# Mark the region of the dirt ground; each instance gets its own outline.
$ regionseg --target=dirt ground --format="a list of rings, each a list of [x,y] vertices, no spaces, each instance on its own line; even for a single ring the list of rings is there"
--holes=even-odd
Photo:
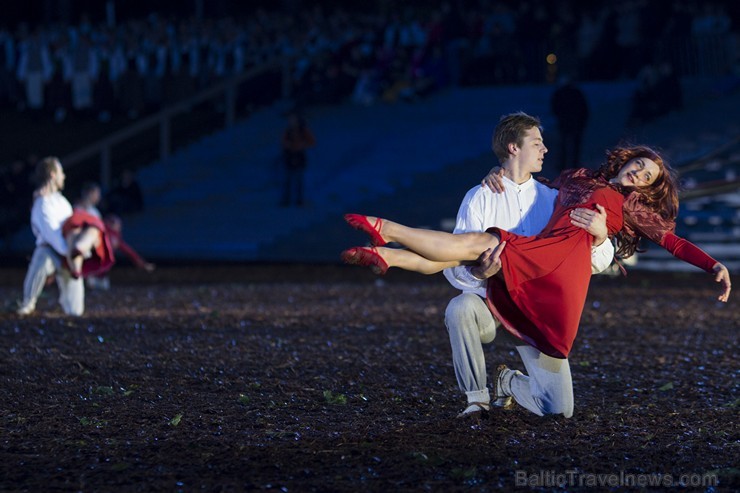
[[[457,388],[443,316],[447,301],[456,293],[441,276],[429,277],[393,272],[381,279],[351,266],[222,266],[162,267],[150,276],[122,267],[114,271],[110,292],[87,292],[87,314],[80,318],[64,317],[55,305],[56,288],[48,287],[35,315],[21,318],[7,310],[0,315],[0,491],[490,491],[496,488],[581,491],[639,489],[650,491],[683,486],[682,491],[737,491],[740,487],[738,412],[740,401],[737,331],[740,321],[738,293],[725,306],[715,302],[718,289],[709,276],[631,273],[627,278],[595,277],[571,359],[577,409],[573,418],[539,417],[520,407],[494,411],[479,421],[456,420],[465,398]],[[1,269],[0,296],[8,303],[20,295],[23,269]],[[487,348],[489,375],[498,363],[522,367],[511,348]]]

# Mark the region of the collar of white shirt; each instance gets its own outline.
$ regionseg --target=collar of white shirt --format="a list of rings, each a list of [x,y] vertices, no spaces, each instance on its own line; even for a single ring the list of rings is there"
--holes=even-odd
[[[504,187],[510,187],[518,192],[522,192],[530,189],[535,186],[535,181],[533,175],[526,181],[520,184],[518,184],[509,179],[508,177],[504,176],[503,179],[504,183]]]

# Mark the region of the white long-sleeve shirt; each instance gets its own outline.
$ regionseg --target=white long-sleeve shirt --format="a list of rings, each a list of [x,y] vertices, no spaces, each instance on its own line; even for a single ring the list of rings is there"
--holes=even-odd
[[[65,221],[72,215],[73,211],[72,207],[68,200],[59,192],[54,193],[37,197],[34,201],[31,213],[31,227],[36,239],[36,246],[46,244],[52,247],[55,251],[61,255],[66,255],[68,250],[67,245],[62,233],[62,227]]]
[[[491,227],[497,227],[519,235],[530,236],[540,233],[549,221],[553,212],[558,190],[549,188],[532,178],[519,185],[504,176],[504,193],[495,193],[486,187],[477,186],[469,190],[462,202],[457,217],[454,233],[477,232],[484,231]],[[477,279],[471,273],[468,265],[443,270],[444,275],[454,287],[466,292],[472,292],[482,297],[486,297],[486,281]],[[614,246],[607,240],[597,247],[592,247],[592,273],[602,272],[609,266],[614,256]]]

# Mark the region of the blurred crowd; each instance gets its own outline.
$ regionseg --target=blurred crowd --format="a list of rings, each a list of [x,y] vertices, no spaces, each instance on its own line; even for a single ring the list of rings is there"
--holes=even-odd
[[[259,9],[247,18],[200,19],[195,17],[167,18],[156,15],[117,22],[93,22],[84,15],[77,25],[21,25],[0,30],[0,104],[49,113],[61,122],[70,112],[90,114],[105,122],[116,111],[134,117],[185,97],[218,81],[284,55],[295,57],[291,77],[293,95],[309,102],[341,100],[348,97],[359,102],[412,100],[447,84],[481,84],[541,82],[549,78],[544,54],[554,53],[565,70],[590,80],[634,77],[644,65],[652,63],[660,45],[674,39],[719,35],[738,31],[723,2],[629,0],[622,2],[550,2],[535,0],[521,2],[449,0],[432,6],[423,2],[377,2],[375,11],[369,6],[325,9],[313,3],[297,12]]]
[[[358,104],[413,102],[447,86],[555,82],[558,71],[586,80],[639,79],[645,89],[640,97],[651,97],[657,74],[672,70],[670,81],[675,82],[678,50],[669,48],[675,40],[694,39],[715,54],[717,45],[699,42],[705,39],[726,39],[725,58],[706,70],[725,66],[727,71],[738,67],[738,21],[727,12],[726,2],[690,0],[661,1],[629,0],[621,2],[573,0],[569,2],[472,0],[449,0],[437,3],[416,1],[355,4],[311,2],[295,2],[299,11],[261,8],[244,17],[198,18],[184,9],[181,17],[151,14],[144,18],[93,19],[83,15],[77,23],[22,24],[0,29],[0,111],[31,111],[63,123],[71,114],[104,122],[121,115],[134,119],[197,93],[219,81],[285,56],[289,57],[289,94],[297,106],[353,101]],[[280,96],[282,72],[242,87],[241,102],[247,95],[248,104],[268,103]],[[30,195],[29,185],[16,182],[21,160],[0,170],[5,189],[3,208],[15,207]],[[650,116],[636,113],[635,120]],[[675,99],[660,104],[678,104]],[[661,110],[653,106],[650,115]]]
[[[263,63],[280,52],[280,43],[276,38],[282,27],[269,15],[259,15],[241,25],[229,18],[204,21],[163,19],[154,14],[145,19],[130,20],[116,25],[93,24],[84,18],[78,25],[58,25],[30,27],[22,24],[14,31],[0,30],[0,71],[0,102],[33,111],[47,111],[60,122],[71,112],[92,115],[105,122],[116,111],[123,112],[132,118],[188,96],[214,82]]]

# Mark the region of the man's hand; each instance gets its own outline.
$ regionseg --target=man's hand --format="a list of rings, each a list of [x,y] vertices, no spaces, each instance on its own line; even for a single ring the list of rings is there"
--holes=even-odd
[[[506,244],[505,240],[493,249],[489,248],[482,253],[477,260],[477,264],[471,268],[471,274],[475,277],[481,280],[487,279],[498,273],[501,267],[501,263],[500,256]]]
[[[493,167],[482,181],[480,186],[487,187],[495,193],[504,193],[503,175],[504,177],[504,169],[498,166]]]
[[[722,284],[723,290],[722,294],[718,298],[719,301],[724,302],[728,301],[731,289],[731,284],[730,275],[728,269],[724,265],[720,263],[716,263],[713,268],[713,272],[715,273],[715,281]]]
[[[608,231],[606,224],[607,215],[605,210],[601,205],[596,204],[597,211],[584,208],[577,208],[570,212],[571,224],[572,224],[585,230],[594,237],[593,242],[593,246],[599,246],[607,239]]]

